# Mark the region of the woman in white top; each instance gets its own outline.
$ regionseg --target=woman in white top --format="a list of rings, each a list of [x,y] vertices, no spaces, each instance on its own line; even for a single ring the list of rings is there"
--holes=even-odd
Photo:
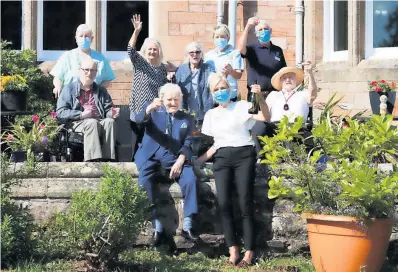
[[[295,118],[299,116],[303,116],[305,121],[308,115],[310,107],[317,96],[317,86],[312,71],[312,66],[310,62],[303,63],[305,73],[309,76],[309,81],[308,88],[301,91],[297,91],[303,81],[304,75],[303,70],[295,67],[284,67],[271,78],[272,86],[280,92],[271,92],[266,99],[266,102],[270,111],[270,122],[272,123],[279,122],[284,116],[288,117],[290,122],[294,122]]]
[[[214,144],[207,152],[197,159],[196,164],[201,165],[214,155],[214,166],[213,168],[217,191],[218,204],[220,211],[225,238],[230,254],[228,265],[232,266],[245,267],[252,264],[252,259],[254,254],[255,240],[253,217],[253,194],[255,178],[255,172],[256,154],[253,140],[250,134],[250,130],[257,121],[269,121],[269,111],[262,96],[259,96],[261,112],[255,115],[249,114],[248,111],[251,106],[249,102],[243,100],[236,102],[230,102],[232,90],[227,78],[222,74],[212,74],[209,78],[209,88],[215,101],[220,105],[208,111],[205,115],[201,133],[214,137]],[[246,250],[245,254],[242,260],[238,264],[239,254],[238,241],[236,235],[232,211],[232,189],[234,185],[237,189],[239,204],[242,216],[244,237],[244,242]],[[259,89],[253,92],[260,93]]]

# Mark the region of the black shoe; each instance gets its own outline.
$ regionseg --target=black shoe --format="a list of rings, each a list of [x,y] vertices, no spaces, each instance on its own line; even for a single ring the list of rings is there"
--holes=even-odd
[[[155,246],[156,247],[161,245],[164,241],[164,232],[162,232],[154,231],[153,236],[153,246]]]
[[[195,242],[199,240],[199,237],[194,234],[191,229],[187,229],[189,230],[182,230],[181,236],[188,240],[192,242]]]

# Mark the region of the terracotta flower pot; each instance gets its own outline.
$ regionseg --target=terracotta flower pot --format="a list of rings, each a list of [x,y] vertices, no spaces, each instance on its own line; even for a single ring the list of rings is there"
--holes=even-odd
[[[387,250],[392,229],[393,221],[389,219],[372,219],[365,223],[354,217],[323,215],[307,214],[302,215],[307,221],[307,225],[308,237],[313,264],[317,272],[355,272],[362,271],[361,268],[368,272],[379,272],[385,260]]]

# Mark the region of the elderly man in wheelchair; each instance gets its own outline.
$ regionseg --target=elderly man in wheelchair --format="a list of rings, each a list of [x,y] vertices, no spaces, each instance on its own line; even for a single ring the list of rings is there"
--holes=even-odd
[[[97,63],[90,58],[85,58],[80,65],[79,78],[64,87],[57,102],[57,118],[61,123],[65,124],[65,129],[71,129],[75,132],[83,134],[84,154],[84,161],[112,161],[116,159],[115,151],[116,135],[115,120],[119,115],[119,109],[113,107],[112,99],[108,92],[104,87],[97,85],[94,81],[97,71]]]

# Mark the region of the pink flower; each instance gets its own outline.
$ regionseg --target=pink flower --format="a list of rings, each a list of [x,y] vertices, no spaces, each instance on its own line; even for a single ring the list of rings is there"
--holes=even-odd
[[[42,122],[39,126],[39,129],[44,129],[45,126]]]
[[[382,88],[380,87],[376,87],[376,92],[382,92]]]
[[[386,83],[386,81],[385,80],[381,80],[382,83]]]
[[[376,86],[377,84],[377,82],[375,81],[373,81],[371,82],[372,86]]]
[[[32,118],[33,123],[35,123],[39,120],[39,116],[37,115],[33,115]]]
[[[394,82],[392,82],[391,85],[391,87],[395,88],[396,87],[396,83]]]
[[[14,136],[12,134],[8,134],[7,139],[8,141],[12,141],[14,138]]]
[[[54,119],[57,115],[55,111],[51,111],[50,114]]]

